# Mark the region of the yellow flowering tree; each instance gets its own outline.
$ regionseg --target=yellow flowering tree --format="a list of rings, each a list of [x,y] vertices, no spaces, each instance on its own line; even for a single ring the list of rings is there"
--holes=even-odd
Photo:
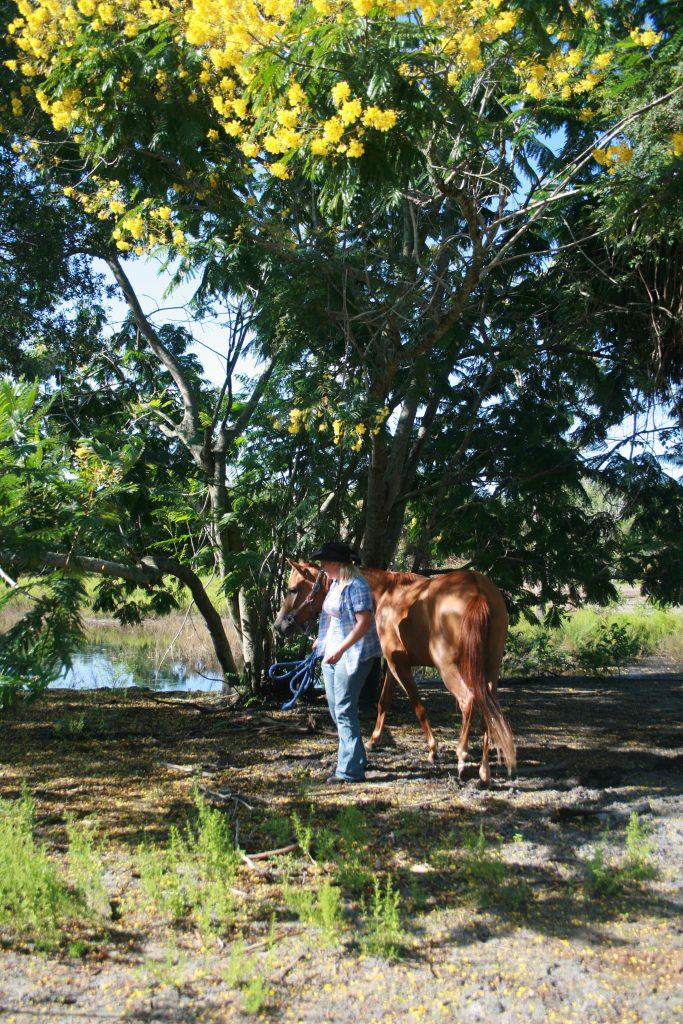
[[[645,110],[670,103],[675,91],[623,109],[620,100],[652,64],[668,38],[632,4],[506,2],[502,0],[448,0],[416,4],[406,0],[263,0],[123,0],[115,4],[84,0],[20,0],[8,31],[14,54],[8,62],[16,83],[5,113],[21,157],[61,180],[67,195],[107,230],[110,266],[117,252],[179,254],[183,271],[203,270],[202,292],[254,294],[254,329],[264,350],[293,337],[313,354],[308,371],[317,376],[330,367],[355,391],[347,411],[330,422],[329,442],[368,454],[363,554],[381,565],[392,554],[420,451],[436,422],[450,373],[475,355],[497,373],[482,319],[521,273],[532,273],[555,254],[565,215],[594,194],[599,179],[614,181],[633,161],[631,130]],[[377,412],[385,406],[396,415],[375,428]],[[289,421],[292,434],[303,428],[303,417]],[[473,409],[485,399],[486,390],[472,396]]]

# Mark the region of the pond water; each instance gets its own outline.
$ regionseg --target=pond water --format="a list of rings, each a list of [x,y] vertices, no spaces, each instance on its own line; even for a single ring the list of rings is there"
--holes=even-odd
[[[63,671],[59,678],[51,684],[50,689],[86,689],[144,687],[160,691],[170,690],[220,692],[223,682],[208,670],[201,673],[190,671],[184,663],[176,661],[167,661],[159,669],[144,648],[117,646],[100,643],[89,643],[73,657],[73,667],[67,671]]]

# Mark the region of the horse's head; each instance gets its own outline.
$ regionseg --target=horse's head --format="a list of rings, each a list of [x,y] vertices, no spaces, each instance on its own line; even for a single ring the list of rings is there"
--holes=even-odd
[[[287,591],[274,623],[274,630],[283,638],[295,629],[305,633],[305,626],[320,613],[325,595],[325,588],[320,569],[312,564],[287,560],[292,570],[289,577]]]

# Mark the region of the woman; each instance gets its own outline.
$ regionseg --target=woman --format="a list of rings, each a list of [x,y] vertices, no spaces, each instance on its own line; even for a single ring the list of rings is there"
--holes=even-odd
[[[339,736],[337,771],[326,781],[337,783],[363,781],[367,760],[361,736],[358,709],[359,695],[375,658],[382,655],[374,620],[371,588],[357,567],[359,557],[348,545],[338,542],[328,542],[310,557],[319,562],[330,581],[330,587],[323,605],[315,651],[323,660],[322,671],[329,708]]]

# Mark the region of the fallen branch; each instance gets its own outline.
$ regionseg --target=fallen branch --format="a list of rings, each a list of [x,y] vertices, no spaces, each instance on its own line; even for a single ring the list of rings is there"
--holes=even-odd
[[[174,706],[182,708],[189,708],[205,714],[213,714],[224,711],[234,706],[236,702],[235,698],[224,698],[210,704],[202,704],[196,701],[188,700],[167,699],[150,693],[148,698],[153,701],[168,706]]]
[[[264,939],[246,946],[243,951],[246,953],[270,944],[275,940],[270,935]],[[285,937],[285,934],[289,936],[301,934],[305,931],[305,928],[299,927],[293,930],[288,929],[285,933],[278,936],[278,940]]]
[[[203,776],[211,778],[217,774],[217,770],[206,769],[201,766],[183,765],[165,761],[161,761],[160,763],[163,767],[186,774],[190,775],[198,773]]]
[[[270,857],[291,852],[295,850],[299,847],[299,843],[295,842],[286,846],[247,855],[252,861],[268,859]]]
[[[199,791],[204,795],[223,804],[228,803],[232,801],[241,804],[251,811],[256,809],[242,797],[229,791],[222,791],[214,790],[200,785]],[[267,801],[257,797],[249,797],[255,802],[263,805],[267,805]]]

